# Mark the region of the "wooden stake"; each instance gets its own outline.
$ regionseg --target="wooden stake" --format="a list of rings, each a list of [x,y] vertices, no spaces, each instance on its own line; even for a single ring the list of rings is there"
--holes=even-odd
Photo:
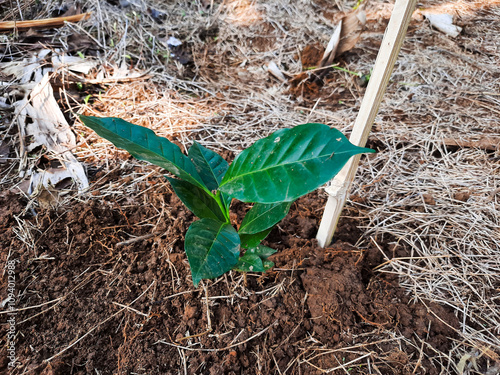
[[[394,8],[382,42],[369,83],[351,134],[350,140],[354,145],[365,146],[369,134],[387,86],[391,74],[405,36],[411,17],[416,5],[416,0],[396,0]],[[331,186],[326,189],[329,196],[317,236],[318,244],[323,247],[330,244],[334,234],[340,215],[344,205],[360,159],[359,154],[350,160],[331,182]]]

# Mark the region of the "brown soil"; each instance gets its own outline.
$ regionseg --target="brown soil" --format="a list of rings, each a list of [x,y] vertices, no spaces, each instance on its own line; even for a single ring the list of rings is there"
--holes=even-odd
[[[291,212],[266,240],[266,244],[279,250],[274,257],[275,268],[264,275],[249,274],[245,280],[237,273],[230,273],[215,281],[205,281],[206,290],[193,288],[183,245],[185,231],[194,218],[158,176],[138,187],[154,186],[141,196],[143,204],[127,204],[125,198],[120,202],[104,197],[45,212],[24,211],[26,203],[21,196],[8,192],[0,195],[0,230],[5,233],[0,240],[2,264],[8,259],[19,259],[16,269],[16,291],[20,294],[17,315],[17,352],[20,364],[18,374],[28,370],[36,374],[82,374],[86,373],[115,374],[143,373],[154,374],[303,374],[322,373],[316,368],[333,368],[357,358],[360,350],[371,352],[372,363],[382,374],[439,374],[441,369],[426,356],[435,349],[447,353],[458,321],[446,308],[433,304],[414,303],[391,275],[378,273],[373,269],[384,261],[378,247],[358,248],[354,246],[361,234],[356,218],[341,221],[337,243],[323,250],[313,239],[325,201],[324,193],[314,193],[302,198],[292,206]],[[382,243],[384,253],[404,257],[406,249]],[[365,365],[348,367],[351,374],[362,374],[371,372]],[[15,220],[24,220],[26,233],[14,233]],[[246,207],[240,203],[232,203],[240,220]],[[402,339],[392,340],[385,332],[398,332]],[[107,183],[115,182],[121,177],[117,174],[107,176]],[[354,218],[357,212],[351,208],[347,215]],[[419,366],[409,365],[420,357]],[[4,275],[1,290],[6,291]],[[0,358],[6,358],[4,345]],[[342,368],[332,373],[346,373]]]

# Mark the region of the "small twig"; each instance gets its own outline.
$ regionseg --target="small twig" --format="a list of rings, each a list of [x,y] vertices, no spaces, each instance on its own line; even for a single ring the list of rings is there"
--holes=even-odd
[[[0,315],[3,314],[12,313],[16,313],[22,311],[36,308],[41,307],[45,305],[50,304],[56,302],[57,302],[66,297],[59,297],[59,298],[49,301],[42,303],[37,305],[31,306],[26,307],[13,310],[0,311]]]
[[[5,31],[15,29],[44,28],[61,27],[67,22],[78,22],[85,19],[89,18],[92,12],[85,13],[71,16],[63,17],[58,17],[38,20],[18,21],[6,21],[0,22],[0,31]]]
[[[212,330],[212,325],[210,316],[209,301],[208,293],[206,285],[203,282],[203,286],[205,293],[205,297],[206,305],[207,311],[206,309],[207,316],[207,320],[208,326],[207,330],[211,332]]]
[[[363,359],[372,355],[372,353],[368,353],[364,355],[341,365],[334,368],[331,368],[327,370],[324,370],[324,373],[330,373],[337,370],[342,368],[344,369],[350,365],[359,361]]]
[[[123,304],[113,301],[113,305],[114,304],[121,307],[131,311],[135,313],[143,316],[147,318],[149,317],[148,314],[142,312]]]
[[[276,321],[258,333],[241,342],[230,345],[223,348],[217,349],[196,349],[178,345],[162,340],[155,342],[155,344],[160,343],[170,346],[186,350],[192,351],[215,352],[225,351],[243,344],[254,339],[255,338],[260,336],[263,334],[278,322],[278,320],[276,320]],[[201,334],[197,335],[200,336]]]
[[[185,340],[193,338],[200,337],[207,334],[211,332],[211,329],[207,329],[207,330],[201,333],[196,334],[188,336],[183,337],[178,339],[179,342]]]
[[[120,242],[116,244],[116,247],[122,246],[129,245],[136,242],[148,239],[155,236],[157,234],[155,233],[151,233],[149,234],[133,238]]]

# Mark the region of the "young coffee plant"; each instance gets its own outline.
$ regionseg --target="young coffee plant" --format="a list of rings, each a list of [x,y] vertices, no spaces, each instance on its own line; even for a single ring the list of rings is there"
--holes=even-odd
[[[179,147],[165,138],[157,136],[152,130],[130,123],[118,118],[104,118],[80,116],[83,123],[118,147],[126,150],[137,159],[150,162],[167,170],[173,177],[166,177],[182,202],[200,219],[191,224],[185,236],[185,249],[191,269],[193,283],[196,287],[201,279],[215,278],[233,269],[243,272],[264,272],[275,265],[267,258],[276,251],[260,244],[276,224],[286,216],[294,200],[316,189],[334,177],[353,155],[375,151],[352,145],[342,133],[323,124],[311,123],[277,131],[269,136],[258,141],[238,155],[230,165],[219,155],[196,142],[189,148],[187,156],[183,154]],[[233,198],[254,204],[247,213],[237,231],[230,222],[229,208]]]

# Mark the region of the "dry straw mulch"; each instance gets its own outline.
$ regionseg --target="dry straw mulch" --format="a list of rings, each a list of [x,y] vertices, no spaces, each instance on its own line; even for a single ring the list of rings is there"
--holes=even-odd
[[[446,372],[479,373],[475,365],[491,374],[498,370],[500,351],[500,106],[500,23],[500,5],[498,1],[429,1],[419,3],[370,138],[370,145],[379,151],[374,157],[366,158],[359,170],[352,193],[355,198],[347,203],[362,212],[365,244],[392,240],[395,248],[406,248],[411,256],[400,258],[387,254],[387,261],[377,270],[396,274],[412,298],[425,303],[436,302],[453,309],[461,324],[450,352],[436,354]],[[91,0],[85,3],[86,11],[93,11],[91,18],[78,24],[69,24],[42,41],[55,45],[77,34],[84,37],[65,46],[99,61],[101,76],[110,79],[93,92],[88,104],[73,90],[61,94],[69,111],[91,115],[116,116],[150,128],[186,147],[194,139],[211,148],[237,152],[277,129],[307,122],[322,122],[348,133],[357,113],[364,90],[357,77],[346,72],[331,71],[316,91],[302,94],[270,76],[265,67],[272,60],[291,77],[302,72],[301,52],[308,46],[326,46],[341,8],[348,10],[354,5],[354,1],[260,1],[240,0],[179,2],[129,1],[127,7],[119,7],[120,2]],[[391,2],[373,0],[367,4],[367,29],[355,50],[343,56],[340,65],[353,72],[370,73],[392,8]],[[78,123],[74,126],[82,141],[73,153],[82,161],[100,160],[106,170],[116,167],[103,162],[112,152],[110,146]],[[422,16],[426,10],[445,11],[456,16],[456,23],[464,29],[460,36],[453,39],[431,28]],[[5,13],[4,18],[44,18],[52,15],[59,4],[49,1],[42,4],[28,1]],[[27,43],[16,44],[15,38],[3,34],[1,38],[4,59],[20,60],[30,48]],[[16,168],[4,169],[0,182],[4,190],[20,183]],[[170,36],[183,41],[180,47],[168,47]],[[60,68],[59,79],[72,81],[71,75]],[[152,171],[145,167],[143,176],[133,175],[137,182]],[[4,139],[16,145],[16,136],[5,135]],[[6,114],[1,125],[6,129],[11,118]],[[114,194],[117,186],[98,194]],[[420,358],[411,358],[417,367]]]

